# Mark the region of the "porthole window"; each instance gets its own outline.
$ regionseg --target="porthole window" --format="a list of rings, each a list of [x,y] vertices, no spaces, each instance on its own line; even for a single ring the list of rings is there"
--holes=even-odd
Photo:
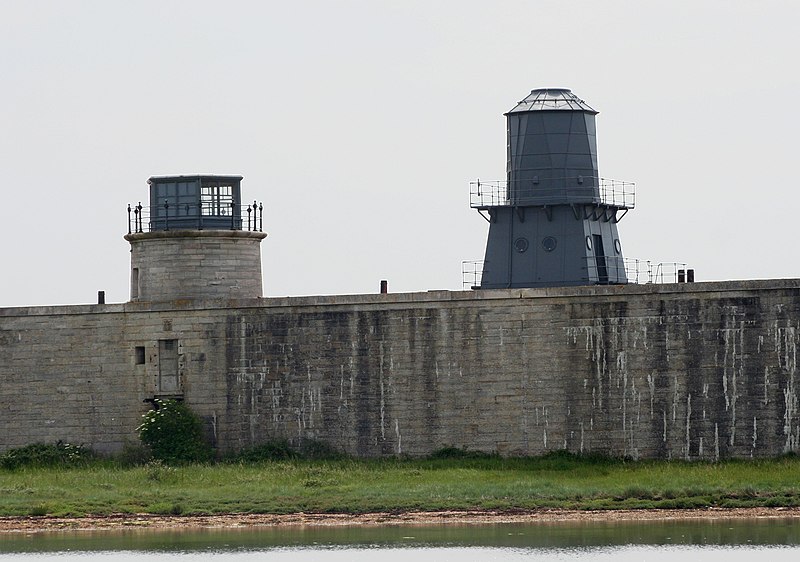
[[[614,242],[614,247],[617,254],[621,254],[621,244],[619,239],[615,239]]]
[[[551,236],[546,236],[542,241],[542,246],[545,251],[550,252],[554,250],[557,245],[557,239]]]
[[[527,238],[521,237],[515,240],[513,245],[515,250],[520,253],[525,252],[528,248],[529,244]]]
[[[586,245],[587,249],[591,251],[593,247],[591,235],[586,237]]]

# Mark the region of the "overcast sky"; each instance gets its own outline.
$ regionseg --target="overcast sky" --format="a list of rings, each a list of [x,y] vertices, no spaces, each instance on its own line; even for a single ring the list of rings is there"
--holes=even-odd
[[[660,261],[683,261],[696,269],[697,280],[800,277],[796,237],[800,186],[791,168],[798,159],[799,1],[470,1],[161,1],[0,0],[0,169],[3,181],[0,227],[0,306],[90,303],[105,289],[108,303],[128,301],[129,281],[126,204],[148,200],[146,179],[153,175],[204,173],[241,174],[244,200],[264,200],[267,238],[262,245],[265,296],[378,292],[380,279],[388,279],[390,292],[461,288],[461,260],[482,259],[488,225],[469,205],[469,180],[505,177],[505,113],[536,87],[567,87],[601,113],[597,117],[600,175],[637,183],[637,207],[618,225],[625,256]]]

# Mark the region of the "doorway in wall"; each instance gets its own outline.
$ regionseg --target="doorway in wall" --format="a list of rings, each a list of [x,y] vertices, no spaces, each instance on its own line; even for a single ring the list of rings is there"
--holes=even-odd
[[[159,340],[159,363],[158,394],[174,394],[180,392],[178,361],[178,340],[170,339],[172,340]]]
[[[604,249],[602,236],[595,234],[593,237],[593,245],[595,256],[598,281],[599,284],[608,284],[608,271]]]

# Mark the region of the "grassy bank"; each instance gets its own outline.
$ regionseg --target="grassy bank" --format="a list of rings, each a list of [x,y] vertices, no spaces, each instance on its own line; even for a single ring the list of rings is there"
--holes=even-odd
[[[583,458],[557,453],[548,457],[519,459],[481,458],[451,458],[416,460],[298,460],[168,467],[155,463],[133,467],[121,467],[108,462],[94,462],[81,467],[65,468],[25,467],[0,471],[0,515],[73,515],[123,513],[192,514],[324,512],[359,513],[383,511],[559,508],[584,509],[800,506],[800,458],[753,461],[732,461],[719,463],[645,462]]]

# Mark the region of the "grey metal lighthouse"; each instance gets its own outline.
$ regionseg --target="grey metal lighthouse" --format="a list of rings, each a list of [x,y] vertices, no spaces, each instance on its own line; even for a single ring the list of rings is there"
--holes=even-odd
[[[596,111],[567,88],[534,89],[507,114],[507,179],[502,182],[472,182],[471,187],[471,203],[490,223],[488,238],[480,285],[480,289],[627,283],[617,223],[635,204],[634,184],[602,179],[598,173],[595,119]]]

